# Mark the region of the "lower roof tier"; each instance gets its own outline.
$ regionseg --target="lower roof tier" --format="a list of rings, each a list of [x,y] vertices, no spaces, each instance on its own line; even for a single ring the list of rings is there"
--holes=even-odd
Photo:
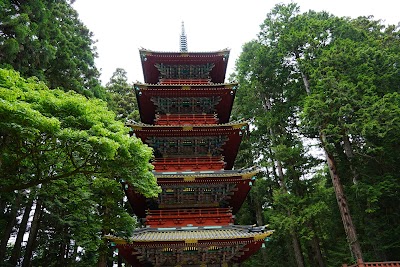
[[[144,266],[149,263],[153,266],[201,265],[204,264],[208,266],[219,266],[212,264],[218,264],[221,266],[226,266],[235,262],[242,262],[257,251],[268,237],[272,235],[273,230],[267,230],[263,227],[241,226],[218,226],[212,227],[160,228],[155,229],[151,228],[140,229],[134,232],[133,236],[129,239],[107,236],[108,239],[116,244],[121,254],[130,263],[134,266]]]
[[[125,192],[134,212],[138,217],[142,218],[146,217],[146,210],[171,209],[204,208],[231,208],[233,215],[239,210],[249,191],[259,170],[250,170],[228,171],[208,171],[168,172],[153,172],[162,191],[158,197],[153,199],[147,199],[142,195],[136,192],[134,188],[128,184],[124,185]]]

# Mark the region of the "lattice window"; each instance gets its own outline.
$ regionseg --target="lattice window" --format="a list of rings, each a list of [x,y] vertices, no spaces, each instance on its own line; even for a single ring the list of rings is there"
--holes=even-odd
[[[231,260],[241,252],[245,245],[240,243],[238,244],[227,244],[222,247],[216,246],[212,246],[205,244],[199,244],[187,246],[183,245],[176,245],[169,247],[145,247],[137,248],[137,250],[141,256],[140,258],[142,262],[149,262],[153,264],[153,266],[165,266],[188,265],[198,265],[205,264],[208,266],[219,266],[223,263],[231,262]]]
[[[154,149],[156,155],[161,155],[161,157],[166,155],[171,156],[183,156],[187,155],[195,157],[200,156],[217,156],[221,155],[222,147],[229,138],[226,136],[201,136],[197,137],[149,137],[145,142]]]
[[[216,112],[216,107],[221,100],[221,96],[212,96],[208,97],[199,97],[195,98],[185,97],[170,98],[160,97],[151,97],[151,101],[153,102],[156,107],[156,113],[161,114],[201,114],[203,113],[208,114],[212,114]]]
[[[209,79],[211,71],[215,65],[214,63],[210,63],[199,65],[168,65],[163,63],[159,64],[158,63],[154,66],[159,70],[160,74],[159,78],[162,79]]]
[[[218,205],[222,203],[229,195],[235,187],[235,184],[195,184],[188,186],[178,184],[176,185],[162,185],[162,192],[158,198],[158,203],[164,207],[170,207],[197,206]]]

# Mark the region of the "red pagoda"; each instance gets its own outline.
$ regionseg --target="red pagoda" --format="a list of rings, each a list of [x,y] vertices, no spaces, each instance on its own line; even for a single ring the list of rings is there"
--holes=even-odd
[[[108,238],[116,244],[120,254],[133,266],[230,266],[234,263],[242,262],[258,250],[272,231],[259,227],[234,225],[234,215],[239,209],[247,195],[258,171],[254,169],[233,170],[234,163],[242,137],[249,127],[246,122],[230,122],[229,119],[237,87],[236,83],[224,83],[229,54],[229,49],[213,52],[188,52],[186,38],[182,24],[181,52],[158,52],[141,49],[140,54],[145,82],[134,84],[141,119],[141,123],[130,123],[133,134],[154,149],[154,174],[162,191],[156,199],[147,199],[128,184],[124,185],[126,194],[135,214],[143,223],[143,228],[137,229],[129,240],[115,237]]]

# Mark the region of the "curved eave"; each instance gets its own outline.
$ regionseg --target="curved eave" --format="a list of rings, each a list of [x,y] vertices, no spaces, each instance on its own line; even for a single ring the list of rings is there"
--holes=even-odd
[[[149,55],[147,54],[166,56],[178,56],[187,55],[194,56],[215,55],[219,55],[222,53],[230,53],[230,49],[228,48],[223,49],[215,51],[197,51],[187,52],[167,51],[159,51],[141,48],[140,50],[139,48],[139,53],[142,55]]]
[[[199,227],[190,227],[193,229],[186,230],[182,230],[170,228],[172,230],[157,228],[147,228],[144,230],[139,230],[134,232],[133,237],[129,238],[121,238],[110,235],[106,235],[105,238],[116,244],[123,245],[135,245],[158,242],[157,243],[169,242],[189,244],[212,241],[228,241],[232,242],[253,241],[263,241],[268,237],[272,235],[274,231],[270,230],[263,232],[250,232],[244,227],[252,227],[250,226],[243,226],[241,227],[233,226],[227,229],[222,228],[220,229],[194,229]]]
[[[201,181],[205,179],[226,178],[237,178],[241,179],[246,180],[250,179],[262,170],[256,169],[254,170],[238,172],[240,171],[210,171],[188,172],[153,172],[154,176],[158,179],[162,180],[163,179],[175,179],[184,181],[189,182],[197,182]]]
[[[133,85],[136,90],[141,89],[139,90],[156,89],[162,89],[166,90],[175,89],[180,89],[187,90],[193,88],[193,89],[204,88],[226,88],[233,89],[231,88],[238,85],[238,83],[220,83],[200,84],[161,84],[155,83],[157,84],[141,83],[134,83]]]
[[[131,127],[134,132],[145,131],[161,131],[166,130],[164,131],[170,132],[174,130],[183,131],[188,132],[186,131],[218,130],[246,130],[242,128],[244,127],[247,129],[248,125],[248,121],[241,122],[243,121],[235,121],[222,124],[203,124],[185,125],[179,126],[181,125],[153,125],[141,123],[133,122],[128,122],[126,125]]]

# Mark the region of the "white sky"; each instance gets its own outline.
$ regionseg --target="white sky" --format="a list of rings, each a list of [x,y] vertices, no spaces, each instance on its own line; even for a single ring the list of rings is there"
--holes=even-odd
[[[116,68],[123,68],[127,71],[129,82],[139,81],[143,82],[143,78],[138,49],[142,47],[150,50],[163,51],[178,51],[181,28],[181,21],[184,21],[188,42],[188,51],[214,51],[226,48],[231,48],[227,78],[232,71],[236,60],[240,53],[243,44],[255,38],[259,30],[259,26],[274,5],[281,2],[286,3],[291,1],[267,0],[248,0],[244,1],[232,0],[146,0],[76,0],[74,7],[78,12],[81,20],[94,34],[94,39],[98,41],[96,45],[99,56],[95,62],[102,74],[101,78],[103,84],[107,83]],[[338,16],[344,16],[355,17],[363,15],[374,15],[375,19],[385,20],[389,24],[397,24],[399,20],[400,0],[298,0],[302,13],[310,9],[320,11],[324,10]]]

